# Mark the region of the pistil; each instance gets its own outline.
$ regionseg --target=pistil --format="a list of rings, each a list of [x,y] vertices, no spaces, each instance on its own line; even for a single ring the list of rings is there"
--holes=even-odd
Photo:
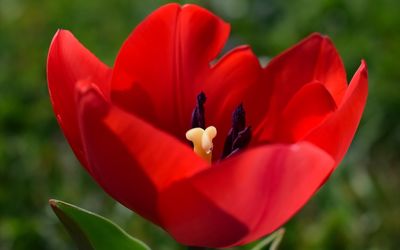
[[[212,159],[212,154],[213,144],[212,140],[216,137],[217,133],[217,131],[215,127],[214,126],[210,126],[204,130],[204,129],[197,127],[198,128],[193,128],[186,132],[186,138],[193,143],[194,147],[194,152],[204,159],[210,163],[211,163]]]

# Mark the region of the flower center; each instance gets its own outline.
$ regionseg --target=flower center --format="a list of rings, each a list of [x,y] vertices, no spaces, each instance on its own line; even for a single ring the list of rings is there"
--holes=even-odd
[[[197,97],[197,102],[192,114],[192,128],[186,132],[186,138],[191,141],[194,148],[194,152],[210,163],[212,162],[212,154],[213,144],[212,140],[217,136],[217,129],[213,126],[205,127],[205,113],[204,104],[206,101],[206,96],[203,91]],[[251,142],[252,130],[250,126],[246,126],[245,111],[241,103],[235,110],[232,115],[232,127],[229,132],[225,141],[223,151],[221,156],[221,160],[234,154],[245,147]]]

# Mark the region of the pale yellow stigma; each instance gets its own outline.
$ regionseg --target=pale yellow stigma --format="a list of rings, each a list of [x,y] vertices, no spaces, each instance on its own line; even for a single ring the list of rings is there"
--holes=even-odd
[[[186,138],[193,143],[194,147],[194,152],[210,163],[211,163],[212,157],[213,144],[212,140],[216,137],[217,133],[216,127],[212,126],[207,127],[205,130],[201,128],[195,128],[191,129],[186,132]]]

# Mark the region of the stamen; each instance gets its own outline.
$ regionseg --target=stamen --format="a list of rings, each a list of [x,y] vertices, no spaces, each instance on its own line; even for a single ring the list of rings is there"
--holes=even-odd
[[[206,96],[203,91],[201,93],[197,95],[197,103],[192,113],[192,128],[197,128],[197,127],[205,129],[205,115],[204,104],[206,101]]]
[[[234,141],[232,146],[232,150],[240,149],[245,147],[250,143],[252,135],[252,130],[250,126],[248,127],[247,127],[240,132],[239,133],[237,137]]]
[[[205,129],[205,130],[201,128],[193,128],[191,129],[186,132],[186,138],[193,143],[194,147],[194,152],[204,159],[211,163],[212,157],[213,144],[212,141],[216,136],[217,135],[217,131],[215,127],[211,126]]]
[[[245,111],[241,103],[235,110],[232,115],[232,127],[228,134],[228,135],[225,141],[223,152],[220,159],[223,159],[233,154],[239,150],[245,147],[250,143],[251,139],[252,132],[251,127],[246,127]]]
[[[231,154],[232,150],[233,140],[233,129],[230,129],[230,130],[226,138],[224,145],[223,151],[221,157],[221,159],[223,159],[227,157],[227,156]]]
[[[245,115],[245,111],[242,104],[240,104],[235,110],[232,115],[232,122],[233,138],[236,138],[239,132],[243,130],[245,128],[246,122]]]

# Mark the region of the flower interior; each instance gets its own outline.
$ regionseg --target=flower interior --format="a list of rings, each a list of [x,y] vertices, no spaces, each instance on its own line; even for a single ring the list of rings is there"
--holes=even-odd
[[[205,111],[204,104],[206,101],[206,96],[204,92],[201,92],[197,97],[197,103],[192,113],[192,128],[186,132],[186,139],[189,140],[194,148],[194,152],[211,164],[212,160],[212,154],[213,144],[212,140],[217,136],[217,129],[213,126],[206,127]],[[232,126],[225,140],[223,151],[220,160],[222,160],[233,155],[246,147],[251,142],[251,127],[246,125],[246,119],[243,104],[240,104],[234,111],[232,115]]]

